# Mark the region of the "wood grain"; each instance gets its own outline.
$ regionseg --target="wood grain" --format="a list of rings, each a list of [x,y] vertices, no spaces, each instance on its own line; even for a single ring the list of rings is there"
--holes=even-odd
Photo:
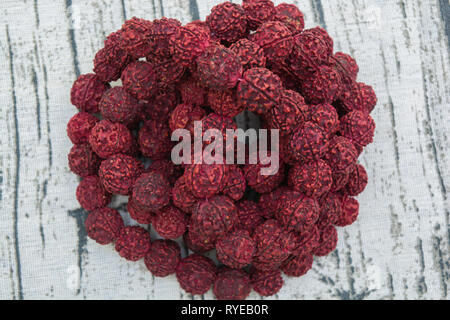
[[[294,1],[305,14],[307,27],[325,26],[335,41],[335,49],[353,54],[360,65],[359,80],[374,85],[379,101],[373,115],[377,124],[375,143],[364,152],[361,161],[368,170],[370,185],[360,197],[360,217],[355,224],[339,231],[340,242],[336,251],[328,257],[316,259],[313,268],[306,276],[296,279],[285,278],[285,287],[272,299],[448,299],[450,282],[449,224],[450,150],[448,123],[450,119],[449,44],[449,3],[441,0],[413,1],[364,0],[332,1]],[[0,299],[94,299],[211,299],[212,293],[196,298],[183,292],[173,276],[162,279],[152,277],[142,262],[130,263],[119,258],[111,246],[99,246],[87,239],[83,226],[85,213],[79,206],[74,195],[78,179],[67,170],[67,154],[71,146],[65,134],[66,123],[77,110],[70,104],[70,87],[79,74],[91,72],[93,57],[106,35],[120,27],[124,20],[134,16],[150,19],[166,16],[180,19],[184,23],[204,17],[219,0],[92,0],[26,0],[22,1],[4,0],[0,9],[0,111],[0,206],[3,220],[0,226]],[[123,197],[113,203],[126,216]],[[252,292],[251,299],[261,299]]]

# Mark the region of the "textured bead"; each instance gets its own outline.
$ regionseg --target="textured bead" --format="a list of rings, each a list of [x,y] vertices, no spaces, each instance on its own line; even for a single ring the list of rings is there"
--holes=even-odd
[[[165,207],[158,211],[152,221],[152,224],[156,232],[162,237],[166,239],[175,239],[181,237],[185,233],[187,225],[187,221],[186,216],[182,211],[177,208],[170,205]]]
[[[294,131],[291,137],[290,142],[290,147],[293,155],[297,160],[302,161],[309,161],[316,160],[320,158],[324,155],[327,150],[328,144],[328,140],[325,131],[319,126],[312,122],[305,122],[304,124],[297,127]]]
[[[244,174],[241,168],[237,166],[233,166],[228,169],[226,180],[227,182],[222,192],[233,200],[236,201],[240,200],[244,195],[247,186]]]
[[[168,180],[162,173],[154,171],[150,171],[142,174],[139,178],[135,181],[132,192],[133,201],[137,204],[153,212],[156,212],[169,204],[170,198],[170,194],[171,188]]]
[[[105,92],[100,102],[99,107],[102,117],[113,122],[118,122],[128,126],[135,122],[137,120],[137,116],[139,109],[138,102],[135,98],[125,91],[124,87],[114,87]]]
[[[156,120],[147,120],[144,124],[139,131],[138,138],[138,142],[140,150],[144,156],[149,158],[153,160],[158,160],[167,158],[170,155],[172,147],[172,143],[170,139],[170,129],[167,123],[168,122],[164,122]]]
[[[351,141],[344,137],[340,136],[336,136],[331,140],[329,145],[329,149],[325,157],[328,162],[333,170],[340,171],[345,171],[348,173],[352,170],[355,163],[357,159],[357,152],[354,146]]]
[[[275,215],[277,219],[286,230],[293,231],[302,232],[309,229],[317,220],[319,216],[319,206],[316,200],[308,197],[301,193],[296,191],[286,191],[280,196],[278,212]]]
[[[236,206],[238,210],[238,217],[239,221],[237,227],[237,228],[242,230],[246,230],[252,234],[255,229],[265,221],[266,212],[259,207],[257,203],[249,200],[243,200],[236,203]]]
[[[121,154],[116,154],[103,161],[100,166],[99,175],[103,185],[108,192],[114,194],[129,195],[136,180],[141,174],[143,170],[143,165],[136,159],[130,156]]]
[[[282,266],[280,267],[283,272],[288,276],[295,277],[299,277],[304,275],[312,268],[313,260],[313,255],[310,253],[306,253],[296,256],[292,256],[284,262]]]
[[[124,258],[131,261],[137,261],[143,258],[147,255],[150,250],[151,244],[150,234],[143,228],[138,226],[128,226],[123,228],[122,228],[115,244],[115,248],[119,255]]]
[[[156,74],[151,64],[143,61],[138,61],[131,63],[126,67],[121,76],[123,86],[126,91],[137,99],[142,100],[148,99],[152,97],[156,92],[157,88],[156,78]]]
[[[294,38],[291,31],[284,23],[277,21],[271,21],[263,24],[248,38],[254,42],[262,48],[263,48],[265,56],[269,62],[281,61],[287,58],[292,52],[294,44]]]
[[[206,16],[206,23],[210,29],[214,37],[229,42],[234,42],[244,37],[247,33],[247,21],[245,12],[241,6],[228,1],[212,7],[210,15]]]
[[[349,174],[349,178],[347,183],[345,186],[344,190],[345,194],[352,196],[356,196],[363,192],[366,187],[368,183],[368,177],[367,173],[365,169],[362,165],[358,164],[356,164],[354,168]]]
[[[81,144],[79,145],[74,145],[71,149],[68,156],[68,161],[70,170],[81,177],[85,177],[97,174],[101,161],[101,159],[94,153],[89,144]]]
[[[150,250],[144,259],[145,264],[147,268],[154,276],[161,277],[165,277],[175,273],[177,265],[181,259],[181,250],[179,245],[175,241],[169,240],[156,240],[152,242]]]
[[[281,3],[275,7],[276,13],[274,19],[278,21],[282,22],[294,33],[298,33],[303,30],[305,25],[304,20],[304,16],[302,12],[293,4]]]
[[[253,288],[257,293],[263,296],[272,296],[280,291],[284,283],[280,270],[276,270],[262,271],[254,269],[251,275],[251,280]]]
[[[364,147],[373,142],[374,133],[375,129],[375,123],[371,116],[364,112],[355,110],[355,111],[350,112],[341,118],[340,125],[340,131],[342,135],[351,141],[356,145]]]
[[[89,211],[107,206],[111,200],[111,195],[106,191],[101,183],[100,179],[96,176],[88,176],[81,181],[78,186],[76,192],[76,196],[78,201],[83,208]]]
[[[253,42],[245,38],[238,41],[231,45],[230,49],[235,55],[239,57],[245,71],[252,68],[259,67],[265,68],[266,64],[266,58],[264,54],[264,50],[260,46]]]
[[[252,68],[245,72],[243,76],[243,81],[240,82],[237,88],[237,95],[238,103],[253,112],[263,115],[267,113],[271,108],[280,103],[282,90],[282,86],[280,78],[269,70],[264,68]]]
[[[99,121],[97,117],[86,112],[80,112],[73,116],[70,120],[67,125],[67,132],[68,136],[73,144],[84,144],[88,142],[89,135],[92,129],[96,124]]]
[[[237,225],[238,221],[237,209],[232,200],[225,196],[215,196],[215,197],[201,201],[191,217],[191,222],[198,231],[203,234],[214,242],[220,237],[225,235],[232,230]]]
[[[277,221],[272,219],[273,220],[268,220],[256,228],[253,235],[253,238],[256,244],[256,252],[253,261],[253,265],[256,269],[264,271],[277,269],[290,255],[292,248],[292,240],[287,232],[283,230]]]
[[[329,225],[320,229],[320,238],[318,247],[313,251],[314,255],[319,256],[323,256],[327,255],[336,249],[338,238],[337,232],[336,228],[330,225]]]
[[[276,13],[274,3],[270,0],[243,0],[243,8],[247,14],[248,26],[250,30],[255,30],[264,22],[272,20]]]
[[[97,123],[91,131],[89,137],[89,143],[93,151],[101,158],[105,159],[115,154],[122,153],[128,154],[132,151],[133,138],[131,133],[127,127],[120,123],[113,123],[108,120],[102,120]]]
[[[212,260],[206,257],[197,254],[193,254],[185,258],[181,259],[176,269],[176,277],[181,287],[187,292],[193,294],[204,294],[210,289],[216,278],[217,274],[217,268]]]
[[[252,260],[255,250],[255,244],[253,240],[250,236],[248,231],[244,230],[239,230],[231,233],[219,239],[216,244],[216,248],[217,256],[218,260],[228,267],[238,269],[242,268],[250,264]]]
[[[322,160],[318,160],[316,161],[309,162],[291,167],[288,178],[288,184],[293,187],[294,190],[302,192],[309,197],[317,198],[329,191],[332,185],[332,170],[326,162]]]
[[[93,74],[84,74],[79,77],[75,82],[71,90],[71,103],[75,106],[81,111],[92,113],[99,113],[99,103],[104,93],[110,88],[109,84],[103,82],[97,75]]]
[[[240,270],[232,269],[225,267],[219,270],[218,274],[213,287],[213,292],[215,296],[218,300],[244,300],[250,293],[252,288],[250,278],[248,274],[244,270]]]
[[[213,45],[206,49],[204,53],[197,58],[197,75],[201,84],[206,87],[216,90],[224,90],[234,88],[242,75],[243,67],[239,57],[234,54],[231,50],[221,45]]]
[[[294,91],[290,90],[284,90],[281,99],[280,103],[275,105],[270,111],[270,124],[272,128],[280,129],[280,135],[287,135],[291,133],[295,128],[303,123],[307,120],[308,116],[308,106],[305,101],[303,97],[298,93]]]
[[[208,198],[213,196],[217,194],[222,191],[226,184],[227,171],[227,167],[222,164],[207,164],[203,163],[201,164],[191,164],[187,166],[185,173],[185,180],[188,187],[193,195],[199,198]]]

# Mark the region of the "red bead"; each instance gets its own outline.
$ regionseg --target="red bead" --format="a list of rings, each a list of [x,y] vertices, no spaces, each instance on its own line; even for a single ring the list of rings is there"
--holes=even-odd
[[[89,144],[82,144],[80,145],[74,145],[71,149],[68,158],[69,167],[72,172],[82,177],[85,177],[97,174],[101,161],[101,159],[94,153]]]
[[[246,182],[244,174],[241,168],[237,166],[231,166],[227,172],[226,182],[227,182],[222,192],[233,200],[236,201],[240,200],[244,195],[246,188]]]
[[[341,92],[342,88],[342,81],[340,76],[333,68],[326,66],[320,66],[315,73],[310,76],[306,77],[302,83],[301,87],[301,91],[306,100],[313,104],[326,103],[331,103],[336,100],[339,96]]]
[[[139,100],[143,100],[151,98],[155,94],[157,89],[156,76],[153,66],[149,63],[142,61],[137,61],[128,65],[123,72],[121,76],[122,83],[125,90],[134,97]]]
[[[200,164],[191,164],[186,167],[185,174],[185,180],[187,185],[189,189],[193,195],[199,198],[208,198],[213,196],[217,194],[223,190],[226,184],[227,170],[227,166],[223,164],[207,164],[204,163]]]
[[[243,70],[242,64],[238,56],[237,56],[229,49],[220,45],[213,45],[206,49],[204,53],[197,58],[197,75],[201,84],[204,86],[214,90],[222,90],[231,89],[235,87],[239,79],[241,78]]]
[[[266,58],[264,54],[264,50],[257,44],[245,38],[236,42],[231,45],[230,49],[235,55],[239,57],[245,71],[252,68],[259,67],[265,68],[266,64]]]
[[[312,253],[306,253],[296,256],[292,256],[284,262],[280,269],[288,276],[295,277],[299,277],[305,275],[312,267],[313,261],[313,257]]]
[[[85,222],[85,226],[87,234],[90,238],[94,240],[98,243],[103,245],[108,244],[118,239],[124,226],[122,218],[117,210],[105,207],[104,208],[100,208],[93,211],[89,214]]]
[[[290,142],[290,146],[292,154],[297,160],[302,161],[309,161],[316,160],[320,158],[324,155],[327,150],[328,145],[328,141],[327,136],[324,130],[313,122],[305,122],[304,124],[297,127],[294,131],[291,137]]]
[[[275,216],[280,223],[286,230],[293,231],[302,232],[312,227],[319,218],[319,206],[316,200],[308,197],[301,193],[296,191],[286,191],[279,197],[279,209]]]
[[[323,128],[327,135],[331,135],[336,133],[339,129],[339,118],[338,114],[336,110],[332,105],[326,103],[324,104],[320,104],[311,106],[309,111],[311,120],[313,122],[322,128]]]
[[[375,129],[375,123],[371,116],[364,112],[355,110],[355,111],[350,112],[341,118],[340,127],[340,131],[342,135],[351,141],[357,146],[364,147],[373,142],[374,133]]]
[[[280,78],[269,70],[264,68],[252,68],[245,72],[243,76],[243,81],[240,82],[237,89],[237,95],[238,103],[249,110],[258,114],[263,115],[270,111],[270,109],[281,102],[282,84]]]
[[[124,258],[131,261],[137,261],[143,258],[147,255],[150,250],[151,244],[150,234],[146,230],[141,227],[137,226],[128,226],[123,228],[122,228],[118,237],[115,244],[115,248],[119,255]]]
[[[280,267],[283,262],[289,257],[292,249],[292,239],[286,231],[285,232],[276,220],[268,220],[256,228],[253,235],[253,238],[256,244],[256,252],[252,263],[255,268],[263,271],[274,270]]]
[[[228,117],[234,117],[244,111],[244,106],[238,104],[237,102],[235,90],[227,90],[223,91],[217,90],[209,90],[207,99],[208,103],[215,113]]]
[[[272,21],[270,22],[266,22],[259,27],[249,38],[252,41],[259,45],[264,51],[265,56],[269,62],[283,61],[285,59],[291,54],[294,44],[294,38],[291,31],[284,23],[276,21]]]
[[[200,233],[206,236],[214,242],[219,238],[225,235],[232,230],[237,225],[238,221],[237,209],[232,200],[225,196],[217,196],[210,199],[200,201],[196,209],[191,216],[191,227],[195,228]]]
[[[154,171],[150,171],[142,174],[136,180],[133,187],[132,193],[133,201],[138,205],[155,213],[169,204],[170,198],[170,194],[171,188],[168,180],[162,173]]]
[[[170,129],[167,123],[162,121],[154,120],[147,120],[144,124],[139,131],[138,136],[138,141],[140,150],[144,156],[153,160],[158,160],[167,158],[170,155],[172,147],[172,143],[170,139]]]
[[[293,187],[294,190],[301,192],[310,197],[317,198],[329,191],[332,185],[332,170],[326,162],[322,160],[307,162],[303,164],[298,164],[290,168],[288,179],[288,184]]]
[[[231,268],[240,269],[250,264],[252,260],[255,250],[255,244],[253,240],[250,236],[248,231],[243,230],[239,230],[231,233],[223,237],[219,238],[216,244],[216,248],[217,256],[218,260],[227,266]]]
[[[132,151],[133,138],[132,134],[126,126],[120,123],[113,123],[107,120],[102,120],[96,124],[89,135],[89,143],[94,152],[101,158],[105,159],[115,154],[122,153],[128,154]]]
[[[272,296],[278,293],[281,289],[284,283],[280,270],[276,270],[262,271],[254,269],[251,274],[251,280],[253,288],[257,293],[263,296]]]
[[[215,6],[211,10],[211,14],[206,17],[206,22],[215,38],[229,42],[234,42],[246,36],[247,32],[247,21],[245,12],[241,6],[227,1]]]
[[[238,216],[239,220],[238,224],[237,229],[247,230],[251,235],[255,229],[265,221],[266,212],[259,207],[257,203],[247,200],[243,200],[236,203],[236,206],[238,210]]]
[[[137,59],[144,57],[149,53],[151,49],[150,44],[150,36],[152,28],[153,27],[152,22],[134,17],[124,22],[120,36],[120,43],[122,48],[124,48],[127,53]]]
[[[246,181],[248,186],[249,186],[254,190],[259,193],[267,193],[272,191],[279,186],[282,182],[284,178],[284,167],[283,163],[280,163],[278,168],[274,167],[271,168],[272,172],[269,174],[263,175],[261,170],[265,168],[268,169],[271,164],[264,165],[260,160],[257,164],[251,164],[245,165],[243,169]],[[268,152],[268,157],[272,157],[272,152]],[[274,151],[273,156],[278,156]]]
[[[350,86],[348,90],[343,93],[340,97],[340,101],[343,108],[347,111],[351,111],[356,110],[361,111],[366,113],[370,113],[374,108],[377,103],[377,98],[374,91],[372,87],[368,85],[363,83],[353,82]]]
[[[105,92],[100,102],[99,106],[102,117],[113,122],[118,122],[128,126],[134,123],[138,119],[137,115],[139,110],[138,101],[132,96],[122,87],[114,87]]]
[[[70,120],[67,125],[67,133],[70,139],[73,144],[83,144],[88,143],[89,133],[90,135],[91,130],[96,124],[99,121],[98,118],[86,112],[80,112],[73,116]]]
[[[334,171],[344,171],[348,173],[352,170],[356,162],[357,158],[357,152],[354,146],[351,141],[344,137],[340,136],[336,136],[330,141],[329,145],[329,149],[325,157],[328,162]]]
[[[363,192],[366,187],[368,183],[368,177],[367,173],[365,169],[362,165],[358,164],[356,164],[353,170],[350,172],[348,181],[343,191],[348,195],[352,196],[356,196]]]
[[[353,224],[356,220],[359,214],[359,205],[358,201],[354,198],[347,196],[343,196],[342,201],[341,207],[342,209],[340,217],[338,219],[334,225],[342,227],[347,226]]]
[[[273,19],[276,13],[274,3],[270,0],[243,0],[243,8],[247,14],[248,26],[250,30],[256,30],[261,24],[265,22]]]
[[[198,201],[191,192],[190,189],[186,183],[184,175],[182,176],[176,181],[172,191],[172,200],[175,206],[185,212],[189,214],[193,212]]]
[[[336,249],[338,239],[337,232],[336,228],[330,225],[320,228],[320,238],[318,247],[313,251],[314,255],[319,256],[323,256],[327,255]]]
[[[287,135],[291,133],[295,128],[303,123],[307,120],[308,116],[308,106],[305,101],[303,97],[298,93],[294,91],[290,90],[284,90],[282,96],[280,103],[275,105],[270,111],[270,124],[272,128],[280,129],[280,135]]]
[[[155,214],[155,213],[137,203],[136,202],[132,197],[129,197],[127,205],[127,210],[131,218],[137,222],[141,224],[150,224],[152,221]]]
[[[322,226],[330,225],[331,224],[335,224],[341,216],[342,210],[342,202],[341,198],[337,193],[329,193],[324,195],[319,199],[320,211],[318,223]]]
[[[78,186],[76,192],[76,196],[78,201],[83,208],[89,211],[100,208],[105,207],[109,204],[111,200],[111,195],[104,188],[98,176],[88,176],[81,181]]]
[[[208,48],[211,43],[211,36],[210,31],[203,27],[197,24],[191,23],[179,28],[175,34],[171,38],[171,44],[173,55],[174,60],[180,64],[187,67],[191,65],[195,60],[198,57]]]
[[[151,26],[149,34],[151,50],[150,54],[160,57],[171,57],[173,50],[171,43],[171,39],[179,30],[181,26],[181,22],[175,19],[163,17],[162,19],[158,19],[154,20]]]
[[[191,105],[187,104],[180,104],[175,108],[171,114],[169,121],[169,125],[172,132],[178,129],[186,129],[190,131],[193,136],[194,133],[194,121],[200,121],[207,115],[204,109],[200,107],[195,107]]]
[[[217,276],[217,268],[212,260],[206,257],[197,254],[193,254],[185,258],[181,259],[176,269],[176,277],[181,287],[187,292],[193,294],[204,294],[210,289]]]
[[[99,175],[103,185],[107,191],[114,194],[129,195],[136,180],[141,174],[143,170],[143,165],[136,159],[130,156],[121,154],[116,154],[103,161],[100,166]]]
[[[305,25],[304,20],[304,16],[302,12],[293,4],[281,3],[275,7],[276,14],[274,19],[278,21],[282,22],[294,33],[298,33],[302,31]]]
[[[330,59],[333,51],[333,41],[329,36],[325,30],[317,26],[316,28],[308,29],[296,35],[295,38],[294,48],[290,57],[290,66],[295,74],[302,80],[307,75],[311,75],[322,65],[326,65],[330,63]]]
[[[105,92],[110,88],[109,84],[103,82],[101,78],[94,74],[86,74],[80,76],[75,82],[71,90],[71,103],[75,106],[81,111],[92,113],[99,113],[99,104],[102,97]]]
[[[175,241],[169,240],[156,240],[152,242],[150,250],[144,259],[145,264],[147,268],[154,276],[161,277],[165,277],[175,273],[177,265],[181,259],[181,250],[179,245]]]
[[[166,239],[175,239],[181,237],[185,233],[187,225],[187,220],[186,216],[182,211],[177,208],[170,205],[165,207],[158,211],[152,221],[152,224],[156,232],[162,237]]]
[[[104,82],[117,81],[120,77],[122,72],[128,64],[134,59],[129,55],[127,51],[122,48],[121,39],[122,34],[122,30],[121,30],[109,36],[105,43],[105,47],[98,51],[95,56],[94,63],[94,71],[100,80]]]

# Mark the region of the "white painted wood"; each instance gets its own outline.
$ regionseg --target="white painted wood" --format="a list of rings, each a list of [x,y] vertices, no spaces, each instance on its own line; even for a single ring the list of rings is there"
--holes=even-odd
[[[439,0],[390,1],[386,0],[322,1],[294,1],[305,14],[307,28],[321,23],[335,39],[335,49],[353,54],[360,65],[360,80],[373,85],[380,101],[373,114],[377,124],[375,143],[364,152],[361,161],[367,168],[370,180],[369,186],[360,197],[360,217],[355,224],[339,231],[340,242],[334,254],[316,260],[313,269],[300,279],[286,278],[285,286],[275,299],[447,299],[450,282],[449,249],[449,202],[447,193],[450,187],[448,124],[450,117],[449,46]],[[78,179],[67,170],[67,154],[71,146],[65,132],[66,122],[76,112],[69,99],[70,88],[77,75],[92,71],[92,59],[106,35],[120,27],[125,18],[135,16],[151,19],[167,16],[177,18],[186,23],[200,16],[202,20],[219,0],[123,0],[23,1],[3,0],[0,11],[0,201],[2,220],[0,227],[0,299],[94,299],[192,299],[181,290],[173,276],[162,279],[152,277],[142,262],[132,263],[120,259],[111,246],[99,246],[87,239],[82,225],[84,218],[74,195]],[[203,297],[193,298],[213,298],[210,292]],[[114,204],[120,207],[123,197]],[[260,299],[253,292],[251,299]]]

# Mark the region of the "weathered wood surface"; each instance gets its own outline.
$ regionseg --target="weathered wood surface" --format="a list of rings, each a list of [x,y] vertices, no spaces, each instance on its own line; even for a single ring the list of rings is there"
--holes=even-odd
[[[277,299],[448,299],[450,290],[449,233],[450,148],[448,124],[450,119],[449,5],[447,0],[322,0],[297,2],[305,14],[308,28],[320,24],[335,38],[335,49],[348,52],[355,56],[360,66],[360,79],[374,86],[380,101],[373,115],[377,123],[376,140],[365,152],[361,161],[368,169],[370,184],[360,199],[360,218],[355,224],[339,231],[340,242],[336,251],[328,257],[316,259],[313,269],[303,278],[287,280]],[[120,259],[110,246],[102,247],[87,239],[82,226],[84,215],[74,196],[77,179],[67,168],[67,154],[71,144],[65,134],[66,123],[76,110],[69,102],[70,88],[77,75],[91,71],[93,54],[100,48],[104,36],[120,27],[124,19],[136,16],[151,19],[165,16],[177,18],[184,22],[204,17],[219,0],[22,0],[0,0],[0,194],[0,299],[88,299],[97,298],[120,299],[192,299],[178,287],[174,276],[162,279],[152,277],[141,262],[131,263]],[[213,298],[210,292],[202,298]]]

